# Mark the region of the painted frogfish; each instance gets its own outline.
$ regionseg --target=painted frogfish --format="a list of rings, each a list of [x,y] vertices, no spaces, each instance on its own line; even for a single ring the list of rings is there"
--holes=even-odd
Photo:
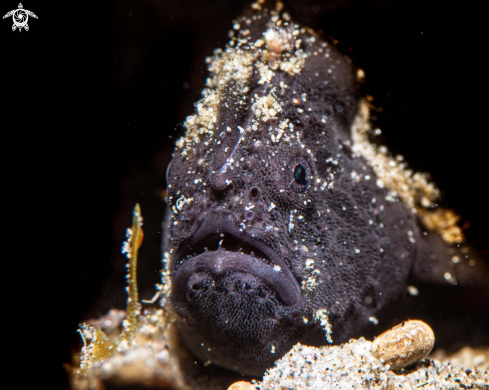
[[[171,303],[182,340],[198,359],[245,374],[259,375],[298,342],[310,345],[343,342],[355,336],[371,317],[406,291],[410,278],[444,284],[483,285],[489,283],[489,264],[466,244],[455,213],[436,204],[439,191],[424,175],[410,171],[401,156],[391,156],[386,148],[373,143],[368,101],[360,95],[359,88],[365,74],[334,46],[309,29],[295,24],[281,3],[257,1],[249,11],[235,21],[228,45],[208,59],[209,77],[201,100],[196,103],[196,112],[185,120],[186,134],[179,139],[167,172],[169,215],[166,221],[165,247],[171,284]]]

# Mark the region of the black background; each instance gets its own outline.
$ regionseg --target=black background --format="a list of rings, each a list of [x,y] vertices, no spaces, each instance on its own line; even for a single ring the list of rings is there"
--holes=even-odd
[[[0,22],[2,187],[3,222],[2,257],[2,333],[13,369],[3,380],[12,379],[19,385],[31,380],[54,389],[68,386],[61,364],[70,360],[70,346],[79,340],[75,331],[80,321],[105,313],[110,307],[124,308],[124,260],[119,249],[135,203],[140,202],[145,220],[145,240],[140,254],[139,281],[142,298],[149,298],[158,280],[160,229],[164,208],[160,193],[165,187],[165,170],[185,117],[191,114],[207,76],[204,60],[216,47],[224,47],[233,18],[240,14],[244,1],[132,0],[53,4],[30,0],[23,7],[36,13],[39,19],[29,18],[30,31],[12,32],[10,18]],[[339,40],[339,48],[367,73],[364,91],[376,97],[374,103],[383,110],[377,113],[377,123],[392,151],[403,154],[415,169],[431,172],[433,180],[445,191],[444,200],[470,222],[469,237],[479,249],[489,249],[487,191],[487,103],[486,34],[483,11],[467,2],[450,7],[444,2],[373,0],[285,2],[293,19]],[[2,14],[18,7],[16,2],[2,2]]]

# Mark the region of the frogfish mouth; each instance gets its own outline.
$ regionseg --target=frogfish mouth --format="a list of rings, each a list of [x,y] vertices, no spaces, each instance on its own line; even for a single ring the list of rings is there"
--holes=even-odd
[[[192,236],[182,244],[180,251],[175,258],[178,265],[178,259],[185,259],[180,266],[174,268],[174,279],[172,295],[175,302],[185,302],[186,297],[190,299],[194,298],[209,274],[216,276],[237,273],[243,274],[242,278],[253,280],[258,280],[268,286],[270,293],[277,295],[276,299],[281,300],[285,306],[294,306],[300,303],[300,286],[283,259],[270,245],[260,240],[259,233],[253,235],[240,229],[231,213],[227,212],[211,212],[204,220]]]

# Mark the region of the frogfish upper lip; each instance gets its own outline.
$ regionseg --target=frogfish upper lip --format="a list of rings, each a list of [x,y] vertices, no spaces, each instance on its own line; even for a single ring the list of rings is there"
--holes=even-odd
[[[239,229],[231,213],[225,212],[211,212],[197,229],[180,247],[175,254],[172,267],[172,299],[176,302],[185,302],[186,284],[191,275],[202,270],[209,270],[215,274],[223,274],[228,271],[243,272],[249,273],[269,283],[287,306],[294,306],[300,303],[301,297],[299,284],[290,269],[280,255],[267,244]],[[234,241],[238,241],[267,257],[271,264],[253,256],[242,253],[220,249],[216,251],[207,251],[185,261],[176,268],[177,264],[198,245],[200,241],[211,235],[225,234],[230,235]]]

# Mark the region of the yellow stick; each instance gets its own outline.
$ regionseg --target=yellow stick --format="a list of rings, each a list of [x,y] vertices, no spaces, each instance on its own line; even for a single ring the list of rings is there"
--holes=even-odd
[[[141,306],[139,302],[137,284],[137,260],[138,250],[141,245],[143,240],[142,219],[139,204],[136,204],[133,213],[133,220],[132,229],[128,229],[127,235],[128,239],[124,244],[122,252],[125,253],[129,261],[127,265],[128,269],[127,279],[128,283],[127,291],[128,293],[128,302],[126,319],[123,323],[124,329],[123,337],[128,341],[126,342],[131,343],[134,337],[137,323],[137,318],[140,312]]]

